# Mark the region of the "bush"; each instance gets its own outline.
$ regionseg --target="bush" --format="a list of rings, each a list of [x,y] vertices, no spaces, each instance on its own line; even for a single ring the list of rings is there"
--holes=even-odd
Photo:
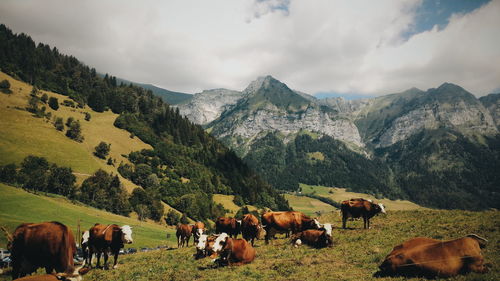
[[[59,107],[58,99],[54,97],[50,97],[48,101],[48,104],[50,108],[57,111]]]
[[[87,112],[85,112],[85,118],[83,118],[87,121],[90,121],[91,117],[91,114]]]
[[[48,100],[48,96],[45,92],[41,97],[41,101],[46,104]]]
[[[76,141],[81,142],[85,139],[81,133],[81,126],[79,121],[78,120],[74,121],[74,119],[70,124],[68,129],[66,133],[66,136]],[[69,120],[71,117],[67,119]]]
[[[17,179],[17,168],[15,164],[9,164],[2,167],[0,167],[0,181],[7,183],[15,183]]]
[[[11,86],[9,81],[5,79],[4,80],[0,82],[0,91],[4,93],[10,94],[11,92],[10,88]]]
[[[68,117],[68,118],[65,124],[67,127],[70,127],[71,123],[75,120],[74,119],[73,117]]]
[[[114,166],[114,163],[112,158],[110,157],[109,159],[108,157],[107,164],[108,165]]]
[[[62,131],[64,130],[64,126],[63,119],[60,117],[58,117],[55,119],[54,126],[58,131]]]
[[[95,150],[94,155],[102,159],[106,159],[106,158],[109,153],[111,144],[107,144],[107,143],[101,141],[95,148]]]
[[[189,222],[189,221],[187,216],[184,212],[180,220],[180,223],[184,224],[188,224]]]
[[[167,224],[168,225],[172,226],[176,225],[180,222],[181,216],[180,214],[172,209],[170,209],[165,217],[165,221]]]

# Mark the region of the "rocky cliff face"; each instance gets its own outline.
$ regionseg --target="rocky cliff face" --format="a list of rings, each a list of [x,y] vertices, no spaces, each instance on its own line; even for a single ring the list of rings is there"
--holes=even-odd
[[[500,93],[496,93],[498,94],[490,94],[486,96],[480,98],[480,101],[486,109],[488,109],[491,115],[493,120],[495,123],[498,129],[500,130]]]
[[[214,89],[212,90],[206,90],[200,93],[195,94],[193,98],[188,103],[179,105],[178,106],[180,113],[185,116],[194,123],[203,125],[207,124],[220,117],[221,113],[237,102],[242,96],[241,92],[224,89]]]
[[[313,97],[290,90],[287,86],[271,77],[267,76],[260,78],[253,82],[244,90],[242,99],[229,110],[223,113],[221,117],[211,124],[211,131],[217,138],[234,138],[240,140],[238,144],[248,146],[255,140],[269,132],[278,131],[286,137],[304,130],[322,135],[328,135],[345,142],[354,144],[358,146],[363,146],[357,127],[350,119],[339,116],[334,110],[316,103]],[[242,139],[247,141],[241,143]]]

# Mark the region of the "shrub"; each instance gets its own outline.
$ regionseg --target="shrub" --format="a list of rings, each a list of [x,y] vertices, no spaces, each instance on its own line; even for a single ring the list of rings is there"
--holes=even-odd
[[[107,143],[101,141],[95,148],[95,150],[94,155],[102,159],[105,159],[109,153],[111,144],[107,144]]]
[[[0,91],[4,93],[10,94],[11,92],[10,88],[11,86],[9,81],[5,79],[0,82]]]
[[[58,117],[55,119],[54,126],[58,131],[62,131],[64,130],[64,126],[63,119],[60,117]]]
[[[48,104],[50,108],[57,111],[59,107],[58,99],[54,97],[50,97],[48,101]]]

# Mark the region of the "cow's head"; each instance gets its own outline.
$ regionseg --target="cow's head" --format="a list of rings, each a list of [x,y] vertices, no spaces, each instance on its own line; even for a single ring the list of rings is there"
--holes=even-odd
[[[196,245],[196,249],[200,251],[204,251],[205,250],[207,245],[208,235],[203,234],[201,235],[200,235],[198,239],[198,243]]]
[[[123,243],[129,244],[133,243],[132,233],[132,229],[129,225],[125,225],[121,227],[122,235],[122,239]]]
[[[73,273],[57,273],[56,275],[57,279],[67,281],[81,281],[82,279],[82,275],[86,274],[90,269],[89,267],[85,267],[81,266],[83,267],[76,268]]]
[[[227,240],[229,236],[227,233],[221,233],[215,240],[214,244],[212,248],[213,252],[217,253],[221,252],[224,247]]]
[[[197,228],[196,231],[197,236],[200,237],[203,235],[204,229],[200,228]]]
[[[86,231],[82,233],[81,243],[82,245],[88,243],[90,235],[90,232],[88,231]]]
[[[380,210],[381,213],[386,214],[386,212],[383,204],[381,203],[376,204],[379,206]]]
[[[332,235],[332,225],[329,223],[325,223],[327,224],[323,224],[322,227],[325,231],[326,236],[331,237]]]

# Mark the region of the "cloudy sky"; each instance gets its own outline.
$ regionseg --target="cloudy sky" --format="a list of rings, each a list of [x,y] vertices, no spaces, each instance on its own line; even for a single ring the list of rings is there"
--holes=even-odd
[[[500,91],[500,0],[396,0],[392,1],[324,0],[203,0],[155,1],[93,0],[81,1],[59,0],[1,0],[0,5],[0,21],[17,33],[26,32],[36,41],[56,46],[61,52],[73,55],[99,71],[137,82],[151,83],[170,90],[193,93],[212,88],[226,88],[242,90],[256,77],[269,74],[284,82],[294,89],[317,95],[332,94],[352,96],[373,96],[401,91],[413,87],[424,89],[436,87],[445,82],[457,83],[477,96]]]

